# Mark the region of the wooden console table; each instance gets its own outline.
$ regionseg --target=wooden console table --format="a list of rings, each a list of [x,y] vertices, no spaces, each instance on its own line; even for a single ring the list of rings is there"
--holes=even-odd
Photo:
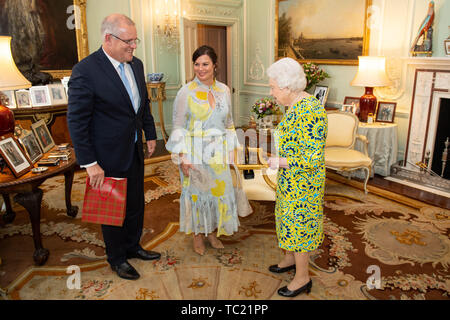
[[[5,168],[0,175],[0,192],[4,198],[6,209],[6,214],[2,216],[5,223],[9,223],[14,220],[15,214],[12,209],[9,194],[16,194],[13,199],[28,211],[30,218],[35,249],[33,256],[34,261],[36,265],[43,265],[47,260],[50,252],[42,246],[40,230],[40,213],[43,191],[39,187],[43,182],[49,178],[62,173],[65,175],[65,198],[67,211],[67,215],[71,217],[76,217],[79,207],[71,205],[71,194],[74,172],[77,166],[74,152],[72,149],[72,158],[68,161],[61,161],[59,165],[54,167],[48,167],[47,171],[37,174],[30,172],[18,178],[14,177],[9,168]]]
[[[157,101],[158,106],[159,122],[155,122],[155,125],[160,127],[163,139],[166,144],[168,136],[165,129],[164,124],[163,101],[166,100],[165,86],[165,82],[161,82],[153,83],[149,82],[147,85],[148,96],[150,101],[150,113],[152,113],[152,103]]]
[[[31,124],[44,118],[44,120],[56,144],[65,143],[71,143],[67,122],[67,105],[59,105],[57,106],[53,106],[34,108],[20,108],[12,109],[17,124],[21,125],[23,129],[31,130]]]

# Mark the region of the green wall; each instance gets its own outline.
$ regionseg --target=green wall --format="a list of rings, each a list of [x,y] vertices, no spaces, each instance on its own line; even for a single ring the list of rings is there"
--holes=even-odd
[[[232,86],[235,90],[234,105],[235,125],[247,123],[253,101],[269,94],[268,80],[264,72],[274,60],[275,23],[275,12],[276,0],[180,0],[182,9],[187,11],[187,16],[192,20],[204,23],[225,25],[230,26],[233,33],[232,52]],[[146,72],[164,72],[167,90],[167,98],[164,102],[164,115],[167,132],[171,131],[172,103],[177,91],[184,82],[184,58],[183,49],[176,51],[166,49],[154,32],[153,19],[157,0],[87,0],[87,20],[90,52],[97,50],[101,46],[100,25],[103,18],[110,13],[119,12],[130,16],[136,23],[139,37],[143,40],[136,52],[136,56],[143,60]],[[370,45],[370,55],[384,55],[388,58],[397,58],[403,61],[409,59],[408,47],[426,13],[429,0],[372,0],[379,14],[377,27],[371,30]],[[346,96],[362,96],[364,88],[351,86],[350,83],[357,71],[357,66],[339,65],[320,65],[332,77],[320,83],[329,87],[328,106],[339,106]],[[444,57],[443,40],[449,36],[450,0],[435,0],[436,8],[433,41],[434,58]],[[410,92],[405,93],[406,98],[398,100],[399,154],[404,149],[410,108]],[[160,118],[155,112],[155,121]]]

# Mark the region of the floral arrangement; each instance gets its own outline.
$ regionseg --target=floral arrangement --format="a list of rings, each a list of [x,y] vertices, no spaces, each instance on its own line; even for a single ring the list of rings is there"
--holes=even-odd
[[[305,89],[306,90],[310,89],[310,88],[326,78],[330,77],[325,71],[319,68],[316,64],[308,62],[303,64],[303,68],[307,79],[307,85]]]
[[[252,109],[252,110],[256,115],[258,119],[259,119],[263,118],[268,115],[282,114],[282,112],[280,106],[276,103],[274,99],[270,97],[267,97],[259,99],[253,104]]]

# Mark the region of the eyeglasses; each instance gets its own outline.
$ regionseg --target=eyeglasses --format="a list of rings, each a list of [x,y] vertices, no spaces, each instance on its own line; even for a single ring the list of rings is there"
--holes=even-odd
[[[138,44],[142,41],[139,38],[127,40],[124,40],[113,34],[109,34],[112,36],[121,41],[130,46],[134,44],[136,45],[140,45]]]

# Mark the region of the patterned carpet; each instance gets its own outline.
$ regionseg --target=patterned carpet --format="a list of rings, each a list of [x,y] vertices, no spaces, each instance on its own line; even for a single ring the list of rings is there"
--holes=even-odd
[[[51,178],[42,186],[44,197],[41,212],[41,230],[44,247],[50,250],[49,261],[42,267],[33,266],[32,254],[34,250],[28,214],[18,205],[13,206],[17,216],[14,222],[0,228],[0,285],[3,299],[130,299],[145,300],[200,299],[237,299],[241,300],[282,299],[275,290],[289,282],[294,273],[272,274],[266,268],[280,259],[281,253],[277,246],[273,215],[274,203],[250,201],[255,213],[242,219],[239,232],[231,237],[221,237],[226,249],[216,250],[208,245],[206,255],[201,258],[192,251],[192,239],[178,232],[179,180],[177,167],[168,161],[147,166],[145,183],[147,204],[142,243],[145,248],[162,252],[162,260],[146,262],[134,259],[129,260],[142,276],[138,281],[126,281],[116,276],[105,262],[104,246],[99,226],[82,223],[80,214],[75,218],[66,217],[62,177]],[[416,200],[398,202],[398,196],[385,193],[381,196],[372,192],[366,195],[359,189],[343,183],[330,173],[327,182],[325,202],[324,244],[310,258],[310,273],[313,280],[313,289],[309,295],[301,295],[293,299],[331,300],[412,299],[449,299],[450,285],[450,239],[450,211],[422,204]],[[81,208],[86,176],[81,172],[76,174],[72,194],[72,202]],[[69,289],[67,266],[78,265],[81,270],[81,289]],[[378,274],[381,281],[367,281]]]

